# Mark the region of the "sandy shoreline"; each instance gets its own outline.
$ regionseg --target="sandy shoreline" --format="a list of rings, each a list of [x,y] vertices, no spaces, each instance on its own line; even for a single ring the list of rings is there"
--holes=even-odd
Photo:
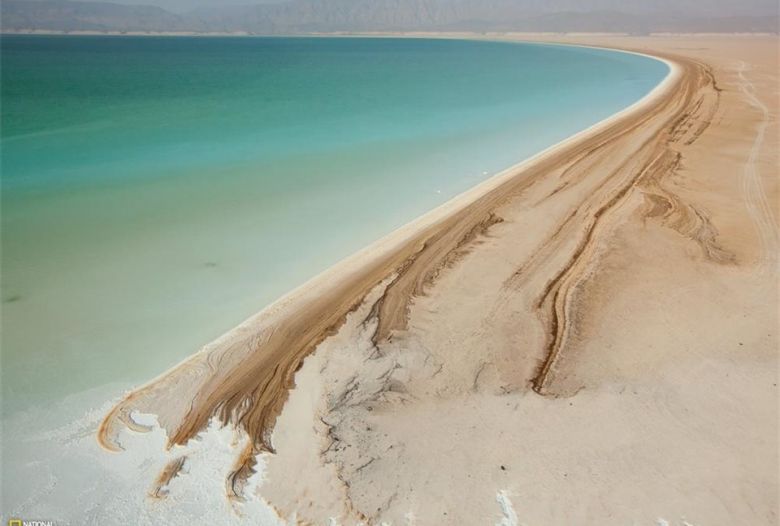
[[[554,509],[524,502],[529,524],[639,520],[638,510],[678,520],[687,513],[704,525],[777,518],[777,478],[766,470],[777,466],[776,383],[776,183],[767,146],[776,135],[772,111],[764,106],[760,142],[749,125],[761,116],[743,111],[741,103],[760,111],[762,102],[735,59],[720,59],[724,39],[642,39],[601,37],[572,39],[570,43],[618,48],[657,56],[673,66],[669,77],[642,101],[472,189],[323,273],[210,345],[184,363],[131,394],[108,415],[98,434],[101,445],[114,450],[123,424],[142,431],[130,417],[132,411],[157,414],[172,443],[183,444],[203,430],[213,417],[242,427],[253,440],[238,456],[227,486],[229,497],[240,497],[258,452],[272,450],[262,494],[285,515],[297,509],[299,519],[320,523],[327,519],[403,522],[411,512],[421,524],[472,524],[492,515],[498,491],[548,503],[567,493],[573,500]],[[719,467],[743,483],[734,496],[707,474],[712,461],[725,455],[731,460]],[[771,76],[773,38],[747,40],[761,51],[741,59],[761,60],[762,74]],[[663,472],[687,461],[695,477],[676,476]],[[744,210],[735,208],[732,171],[743,173],[737,186]],[[724,348],[725,334],[740,340],[737,358]],[[167,484],[179,468],[161,467]],[[694,482],[704,482],[702,495],[692,494]],[[630,479],[640,495],[619,484]],[[292,481],[287,472],[311,473]],[[776,73],[765,87],[776,92]],[[752,451],[735,451],[741,439]],[[731,304],[721,305],[722,294],[730,294]],[[631,422],[644,411],[648,422]],[[698,457],[688,442],[707,452]],[[746,436],[733,437],[735,424]],[[524,453],[522,461],[505,452]],[[556,469],[567,476],[549,478]]]
[[[160,381],[167,381],[172,373],[199,367],[192,363],[202,354],[240,345],[264,332],[276,333],[275,325],[285,325],[290,318],[297,318],[301,312],[311,310],[310,305],[315,304],[315,309],[334,310],[334,316],[329,317],[327,326],[317,325],[315,340],[320,340],[342,322],[347,313],[355,309],[372,288],[390,275],[416,252],[421,244],[441,231],[447,230],[456,215],[465,211],[476,202],[509,182],[523,175],[524,170],[554,158],[564,149],[594,136],[613,125],[621,119],[640,113],[659,98],[671,91],[683,72],[675,62],[659,57],[652,57],[663,61],[671,69],[666,78],[647,95],[627,108],[537,154],[514,165],[430,211],[338,263],[295,289],[205,347],[198,354],[184,360],[181,364],[133,392],[129,398],[133,400],[146,389],[158,389]],[[112,451],[109,428],[113,417],[108,417],[98,437],[101,445]],[[307,340],[303,355],[295,360],[295,370],[299,361],[318,344]],[[286,336],[279,344],[289,347],[290,341]],[[334,296],[341,309],[333,309]],[[267,340],[262,343],[264,348],[270,346]],[[262,436],[269,450],[267,436]],[[639,52],[625,51],[631,53],[650,56]],[[126,416],[119,416],[121,420],[126,421]],[[286,384],[284,391],[292,385]],[[242,361],[244,356],[235,358]],[[182,441],[172,438],[172,442]]]

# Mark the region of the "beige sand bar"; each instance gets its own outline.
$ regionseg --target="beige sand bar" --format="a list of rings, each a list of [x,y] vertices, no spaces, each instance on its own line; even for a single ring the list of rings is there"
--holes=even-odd
[[[673,66],[667,79],[643,100],[607,120],[494,177],[340,263],[234,329],[164,375],[127,395],[105,418],[97,436],[102,446],[116,451],[121,426],[142,430],[131,418],[132,411],[156,414],[172,444],[182,444],[202,432],[213,417],[238,427],[251,438],[227,481],[228,497],[241,497],[258,453],[272,451],[260,493],[285,516],[320,525],[333,516],[347,525],[356,521],[431,524],[493,524],[510,502],[522,524],[614,524],[688,521],[692,524],[772,523],[777,520],[778,465],[777,232],[777,37],[536,37],[534,38],[629,50],[656,56]],[[160,466],[167,480],[176,475],[170,467]],[[501,35],[506,39],[531,39],[529,35]]]

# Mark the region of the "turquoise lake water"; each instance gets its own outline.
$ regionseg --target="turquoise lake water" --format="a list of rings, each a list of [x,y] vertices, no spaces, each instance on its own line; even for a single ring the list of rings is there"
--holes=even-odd
[[[4,416],[109,383],[138,383],[152,378],[312,276],[365,245],[499,171],[630,105],[655,87],[669,71],[666,65],[648,58],[608,51],[558,46],[426,39],[2,36],[2,49],[2,403]]]

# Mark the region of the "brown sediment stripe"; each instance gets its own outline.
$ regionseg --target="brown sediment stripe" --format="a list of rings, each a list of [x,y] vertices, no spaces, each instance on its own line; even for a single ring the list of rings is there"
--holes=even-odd
[[[156,499],[161,499],[167,497],[167,487],[174,478],[180,473],[184,466],[186,461],[186,456],[180,456],[170,461],[163,469],[158,476],[152,488],[149,492],[149,497]]]
[[[548,344],[543,360],[532,382],[534,390],[541,394],[556,394],[548,389],[553,380],[553,368],[564,347],[567,333],[571,328],[573,293],[586,274],[585,267],[589,262],[597,237],[596,232],[605,217],[621,203],[632,189],[638,189],[651,199],[652,206],[645,211],[646,216],[660,215],[666,225],[699,244],[705,257],[717,263],[735,263],[735,257],[717,244],[717,232],[704,213],[663,188],[662,180],[678,170],[681,160],[680,147],[691,145],[709,126],[717,110],[719,102],[719,91],[709,68],[702,64],[687,62],[684,80],[677,90],[680,108],[661,131],[643,144],[631,157],[635,159],[643,156],[646,160],[640,164],[641,168],[612,194],[605,196],[607,200],[587,219],[587,226],[577,248],[564,266],[560,268],[538,299],[536,307],[547,312]],[[617,172],[624,171],[630,158],[618,168]],[[652,118],[652,112],[647,112],[646,119]],[[657,212],[660,206],[664,211]]]

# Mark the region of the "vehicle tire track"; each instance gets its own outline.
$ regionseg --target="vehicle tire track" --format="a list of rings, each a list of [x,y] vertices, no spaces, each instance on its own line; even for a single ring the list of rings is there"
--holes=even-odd
[[[761,245],[762,255],[759,264],[760,271],[764,272],[769,268],[775,268],[777,261],[777,230],[774,216],[761,177],[757,164],[766,132],[770,122],[770,113],[768,107],[756,96],[755,87],[745,74],[748,69],[748,64],[741,60],[737,70],[740,90],[745,96],[749,104],[761,112],[762,119],[758,125],[755,138],[744,166],[741,184],[743,192],[743,200],[758,233]]]

